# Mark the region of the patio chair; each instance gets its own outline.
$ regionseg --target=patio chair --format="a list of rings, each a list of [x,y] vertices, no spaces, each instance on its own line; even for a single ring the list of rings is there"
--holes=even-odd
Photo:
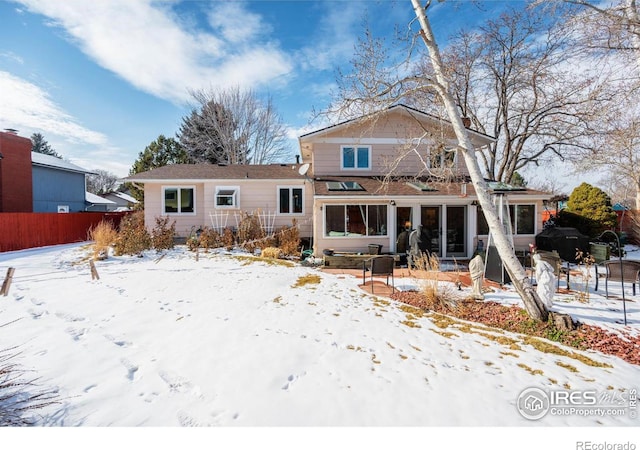
[[[363,262],[363,284],[366,284],[367,271],[370,274],[372,293],[374,293],[374,285],[373,280],[374,276],[386,276],[386,284],[389,285],[389,277],[391,277],[392,283],[392,289],[395,293],[394,269],[395,265],[395,257],[388,255],[384,255],[380,256],[375,256]]]
[[[622,262],[614,260],[604,261],[604,265],[606,270],[605,275],[605,295],[608,299],[608,281],[622,281],[622,288],[624,291],[624,283],[632,283],[632,290],[634,297],[636,294],[636,283],[640,283],[640,261],[632,260],[622,260]]]

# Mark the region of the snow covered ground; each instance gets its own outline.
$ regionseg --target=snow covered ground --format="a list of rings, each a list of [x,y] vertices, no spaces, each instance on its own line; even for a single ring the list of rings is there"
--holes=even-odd
[[[417,317],[400,304],[367,294],[357,287],[361,279],[328,274],[307,266],[270,264],[239,254],[200,253],[199,261],[182,246],[161,256],[151,251],[143,257],[113,257],[95,263],[100,279],[93,281],[87,260],[88,246],[76,244],[0,254],[0,277],[11,267],[16,268],[9,295],[0,299],[0,348],[19,346],[18,364],[35,372],[40,387],[57,389],[61,402],[41,412],[40,425],[63,429],[79,426],[103,436],[105,428],[127,427],[125,433],[154,430],[146,439],[162,437],[157,447],[172,441],[166,430],[184,438],[184,432],[168,427],[222,427],[221,435],[203,435],[209,444],[217,438],[248,439],[248,433],[230,431],[250,427],[252,437],[266,436],[260,446],[279,438],[277,449],[285,446],[279,431],[292,430],[287,436],[300,436],[311,449],[325,436],[355,430],[359,440],[365,434],[374,447],[388,440],[396,447],[402,438],[433,439],[437,431],[448,439],[468,439],[479,449],[478,437],[486,436],[493,443],[489,448],[502,448],[493,427],[522,440],[518,448],[530,448],[529,431],[547,426],[546,438],[561,429],[566,448],[577,448],[574,441],[591,436],[629,440],[640,421],[628,395],[640,386],[640,368],[608,355],[570,350],[569,356],[542,352],[523,342],[521,336],[455,322],[442,329],[434,316]],[[570,313],[577,320],[637,334],[640,329],[639,295],[633,298],[627,290],[627,326],[622,325],[622,302],[592,293],[590,303],[581,303],[568,296],[556,296],[554,309]],[[548,392],[573,393],[586,401],[594,394],[605,415],[582,415],[573,410],[547,414],[537,421],[524,417],[518,407],[520,393],[532,387]],[[487,293],[487,300],[520,303],[513,291]],[[28,435],[15,429],[1,433],[19,439],[46,434],[41,427]],[[416,288],[417,280],[395,280],[404,289]],[[475,427],[471,436],[452,427]],[[620,295],[619,283],[613,283],[609,293]]]

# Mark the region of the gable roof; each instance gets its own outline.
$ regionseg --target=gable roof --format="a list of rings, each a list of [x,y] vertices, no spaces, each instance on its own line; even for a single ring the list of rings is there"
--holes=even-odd
[[[115,205],[116,203],[112,201],[102,197],[89,192],[85,192],[85,201],[87,202],[95,205],[99,204],[110,205]]]
[[[105,194],[100,195],[104,198],[110,197],[114,197],[125,202],[132,203],[138,203],[138,200],[131,196],[123,192],[112,191]]]
[[[372,118],[379,114],[385,114],[393,112],[397,112],[429,122],[436,123],[446,123],[452,126],[450,121],[442,119],[436,116],[402,104],[397,104],[389,107],[385,110],[367,115],[351,119],[332,125],[307,133],[303,134],[299,137],[299,141],[308,140],[343,128],[360,121]],[[495,138],[480,132],[467,128],[468,132],[474,136],[486,141],[487,143],[494,142]]]
[[[70,162],[53,156],[40,153],[36,152],[31,152],[31,157],[32,165],[36,166],[52,168],[59,170],[78,173],[89,174],[94,174],[94,172],[84,169]]]
[[[208,181],[213,179],[230,180],[259,179],[259,180],[276,179],[284,180],[299,179],[304,180],[307,176],[299,174],[300,164],[279,164],[257,165],[219,165],[202,163],[204,164],[172,164],[129,176],[122,180],[126,182],[163,182],[170,181],[174,182],[183,181]]]

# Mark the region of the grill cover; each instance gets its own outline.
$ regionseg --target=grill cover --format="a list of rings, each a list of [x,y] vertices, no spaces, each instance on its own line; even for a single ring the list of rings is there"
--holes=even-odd
[[[556,250],[562,260],[574,263],[576,262],[576,249],[581,249],[585,254],[590,251],[589,242],[589,237],[579,232],[576,228],[566,227],[551,227],[536,235],[535,239],[536,247],[541,250],[545,250],[549,251]]]

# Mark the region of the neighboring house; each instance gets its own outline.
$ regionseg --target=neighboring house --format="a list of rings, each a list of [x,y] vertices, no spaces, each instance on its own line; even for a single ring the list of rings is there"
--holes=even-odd
[[[299,139],[302,164],[257,166],[173,165],[130,176],[125,181],[144,183],[146,223],[151,227],[156,216],[168,215],[176,219],[178,234],[186,235],[193,227],[221,225],[219,218],[226,212],[255,211],[270,212],[279,226],[289,224],[294,217],[300,225],[301,236],[311,238],[316,256],[329,247],[336,252],[366,252],[369,244],[382,245],[382,252],[395,252],[397,236],[408,221],[413,229],[422,224],[429,236],[431,251],[446,259],[471,257],[480,238],[487,245],[488,231],[463,159],[455,150],[457,144],[450,123],[406,106],[392,106],[374,120],[351,120],[303,135]],[[516,248],[526,249],[542,227],[542,202],[550,196],[538,191],[512,188],[495,182],[491,187],[504,213],[505,223],[510,216]],[[472,141],[478,150],[495,141],[489,136],[469,130]],[[426,131],[437,138],[416,139]],[[228,219],[225,225],[234,227],[237,223]],[[397,158],[401,153],[407,155],[401,160]]]
[[[100,194],[100,196],[108,200],[109,200],[114,204],[110,206],[109,211],[129,211],[135,208],[135,207],[138,202],[135,198],[130,195],[123,192],[117,192],[113,191],[105,194]]]
[[[33,212],[73,212],[86,211],[86,183],[85,176],[91,172],[67,161],[49,155],[32,152],[31,157],[32,162],[33,204]]]
[[[30,139],[18,136],[14,129],[0,132],[0,212],[32,212],[33,208],[32,198],[32,174],[31,153],[32,143]]]
[[[115,210],[117,206],[115,202],[89,192],[86,192],[85,195],[86,211],[99,212],[104,212],[111,211]]]

